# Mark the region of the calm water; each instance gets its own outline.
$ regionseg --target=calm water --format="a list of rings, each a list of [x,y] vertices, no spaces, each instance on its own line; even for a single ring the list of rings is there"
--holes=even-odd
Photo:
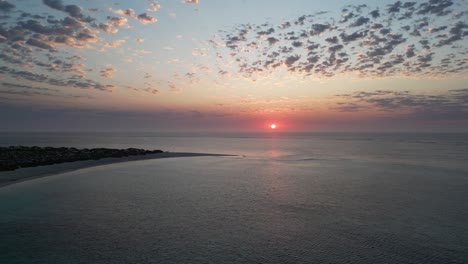
[[[238,157],[203,157],[142,161],[94,167],[8,186],[0,189],[0,263],[468,263],[468,138],[465,134],[192,134],[0,134],[0,146],[20,145],[135,148],[238,154]]]

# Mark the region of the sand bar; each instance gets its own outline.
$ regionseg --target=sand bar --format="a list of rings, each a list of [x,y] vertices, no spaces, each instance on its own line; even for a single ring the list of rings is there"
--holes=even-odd
[[[116,163],[153,159],[170,158],[188,157],[211,156],[233,156],[226,154],[192,153],[178,152],[164,152],[153,154],[132,156],[115,158],[105,158],[97,160],[90,160],[69,162],[57,164],[33,167],[22,168],[12,171],[0,171],[0,188],[9,185],[24,181],[67,172],[77,170],[84,168]]]

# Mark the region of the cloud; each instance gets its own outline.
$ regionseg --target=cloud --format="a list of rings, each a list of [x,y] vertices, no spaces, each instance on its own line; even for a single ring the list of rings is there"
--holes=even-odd
[[[67,5],[64,10],[66,12],[71,16],[75,18],[81,18],[82,16],[81,12],[81,8],[79,6],[73,5]]]
[[[129,9],[121,10],[116,10],[110,9],[110,11],[116,14],[122,15],[130,17],[135,17],[135,11],[133,9],[127,8]]]
[[[64,93],[57,89],[46,88],[14,83],[4,82],[0,84],[0,94],[6,95],[6,96],[10,95],[17,96],[26,96],[30,97],[41,96],[55,97],[68,98],[86,98],[90,99],[93,97],[88,96],[84,96],[66,93]],[[10,97],[5,98],[10,100]]]
[[[143,13],[139,15],[138,14],[137,18],[141,23],[146,24],[156,23],[157,21],[157,19],[152,17],[148,15],[146,14],[148,13]]]
[[[151,88],[144,88],[140,90],[143,90],[141,91],[147,92],[153,94],[158,94],[159,92],[159,90]]]
[[[339,38],[338,40],[337,36],[333,36],[333,37],[326,38],[325,41],[331,44],[337,44],[339,42]]]
[[[64,6],[62,1],[60,0],[43,0],[43,3],[49,7],[60,11],[64,10]]]
[[[409,44],[406,50],[405,55],[408,57],[406,58],[411,58],[415,56],[415,45],[413,44],[410,45]]]
[[[38,38],[30,38],[26,43],[26,44],[37,47],[39,48],[52,50],[53,48],[53,46],[46,42],[40,39],[40,36],[35,36]]]
[[[444,119],[459,119],[468,120],[468,89],[458,89],[454,90],[450,90],[444,93],[436,95],[432,95],[414,94],[407,91],[383,90],[378,90],[370,92],[362,91],[347,94],[337,95],[334,99],[345,99],[346,101],[338,102],[336,109],[342,112],[368,111],[370,109],[374,109],[385,112],[397,112],[402,115],[423,117],[429,119],[440,117]]]
[[[112,26],[119,27],[120,27],[126,24],[128,20],[126,18],[122,17],[108,17],[108,23],[112,25]]]
[[[113,77],[113,72],[114,74],[117,70],[110,65],[107,65],[107,68],[104,69],[100,71],[100,75],[105,78],[108,79],[114,78]]]
[[[398,1],[392,4],[389,4],[387,10],[388,13],[396,13],[400,12],[401,5],[401,1]]]
[[[158,20],[145,13],[136,16],[132,8],[118,10],[99,10],[95,8],[83,8],[75,4],[67,4],[68,1],[56,0],[42,0],[43,7],[49,8],[57,11],[49,10],[48,14],[37,14],[18,9],[20,5],[13,1],[0,0],[0,10],[2,22],[0,24],[0,74],[16,79],[20,83],[25,81],[53,87],[66,88],[89,89],[110,92],[115,89],[114,85],[84,78],[90,72],[95,71],[104,78],[110,79],[117,70],[112,66],[94,69],[84,64],[79,56],[70,56],[74,49],[86,49],[91,48],[97,51],[107,48],[116,48],[125,43],[126,39],[111,39],[106,41],[105,33],[112,34],[118,33],[121,27],[129,28],[129,16],[145,24],[154,23]],[[27,95],[51,93],[53,92],[36,89],[10,85],[8,91],[16,89],[20,90],[17,95]],[[151,4],[148,11],[156,11],[161,7],[157,4]],[[104,15],[104,11],[109,11],[113,13],[108,16]],[[136,42],[142,43],[144,38],[137,38]],[[152,93],[158,90],[147,90]],[[8,12],[8,16],[2,15]]]
[[[153,52],[151,51],[146,50],[142,49],[139,49],[141,50],[136,50],[134,51],[138,54],[150,54]]]
[[[443,16],[448,14],[452,12],[451,10],[447,10],[447,8],[453,5],[453,2],[450,0],[431,0],[431,1],[423,3],[420,4],[418,10],[415,12],[420,15],[425,15],[434,14],[438,16]]]
[[[154,12],[159,10],[161,6],[159,5],[161,4],[152,3],[154,4],[151,4],[149,8],[148,7],[147,11]]]
[[[6,82],[2,82],[1,85],[2,87],[13,88],[28,89],[33,90],[50,91],[57,92],[60,90],[56,89],[44,88],[39,87],[35,87],[27,85],[11,83]]]
[[[339,12],[321,13],[312,12],[287,18],[281,18],[281,22],[250,23],[235,25],[221,31],[211,40],[209,49],[193,50],[196,55],[217,58],[216,65],[209,65],[210,70],[221,77],[228,76],[254,79],[278,72],[305,77],[309,76],[326,77],[342,74],[357,74],[363,77],[380,77],[400,75],[433,76],[452,74],[467,74],[466,60],[467,41],[466,7],[454,1],[442,0],[423,0],[416,2],[395,1],[388,6],[370,7],[359,5],[348,5]],[[93,82],[83,77],[92,70],[100,74],[105,74],[107,68],[101,71],[102,66],[95,69],[69,59],[69,54],[78,54],[72,48],[109,48],[121,46],[126,40],[116,40],[120,35],[109,36],[105,34],[129,33],[123,27],[129,29],[128,22],[139,24],[128,17],[139,20],[143,24],[156,23],[156,19],[146,13],[135,16],[139,13],[157,11],[161,7],[153,1],[146,1],[146,6],[134,10],[130,8],[102,10],[98,13],[87,5],[80,6],[66,3],[78,3],[58,0],[43,0],[44,7],[52,8],[47,15],[30,13],[14,9],[19,1],[0,1],[0,13],[6,17],[8,11],[8,19],[4,18],[0,25],[1,65],[7,67],[0,70],[20,80],[36,80],[41,83],[69,87],[111,91],[114,87],[105,83]],[[181,1],[190,4],[198,4],[198,1]],[[142,42],[144,38],[137,38],[135,42]]]
[[[292,55],[294,56],[290,56],[286,58],[285,63],[288,67],[290,67],[301,58],[300,57],[299,55]]]
[[[327,30],[332,30],[333,28],[333,26],[329,24],[312,24],[311,27],[311,31],[308,33],[313,36],[315,35],[319,35],[326,31]]]
[[[170,91],[175,92],[181,92],[182,90],[182,89],[178,87],[175,83],[171,82],[168,85],[168,86],[170,90]]]
[[[16,7],[12,4],[7,1],[2,1],[4,0],[0,1],[0,12],[9,12]]]
[[[464,37],[468,35],[468,31],[464,30],[468,28],[468,24],[462,21],[459,21],[453,25],[450,29],[449,32],[450,36],[448,38],[440,40],[438,44],[436,44],[437,47],[441,47],[446,45],[450,45],[456,41],[462,40]]]
[[[102,23],[97,26],[95,26],[104,32],[108,34],[116,34],[118,31],[118,29],[114,28],[110,25],[106,23]]]
[[[199,0],[184,0],[185,3],[192,4],[198,4],[199,2]]]
[[[94,80],[84,79],[80,76],[73,76],[67,79],[64,75],[61,79],[54,78],[47,75],[43,74],[34,73],[30,71],[20,70],[13,69],[5,66],[0,66],[0,74],[6,74],[14,78],[26,80],[34,82],[41,83],[49,84],[55,86],[68,87],[72,87],[82,89],[94,89],[102,91],[111,92],[114,87],[113,85],[105,84],[100,83]]]
[[[116,48],[120,46],[126,42],[126,40],[122,39],[120,40],[115,40],[109,43],[105,43],[104,46],[106,48]]]
[[[33,32],[41,34],[48,34],[53,32],[53,29],[42,24],[40,21],[36,20],[28,20],[25,22],[21,21],[18,23],[21,28],[32,31]]]
[[[107,22],[105,23],[101,23],[98,25],[96,24],[92,25],[96,28],[98,28],[108,34],[116,34],[119,30],[118,28],[127,24],[128,21],[127,18],[123,17],[118,17],[108,16],[107,18]]]
[[[95,81],[93,80],[75,80],[71,79],[63,83],[63,81],[60,81],[53,85],[64,86],[71,86],[76,88],[85,89],[94,89],[107,92],[112,92],[112,91],[115,87],[115,86],[107,84],[103,84]]]
[[[361,16],[350,25],[352,27],[358,27],[368,23],[370,20],[369,18],[365,17],[363,17]]]
[[[267,38],[268,43],[271,45],[273,45],[279,42],[279,39],[272,37],[268,37],[270,38]]]
[[[372,17],[372,18],[376,19],[376,18],[380,17],[380,13],[379,10],[374,10],[369,13]]]
[[[4,90],[0,89],[0,94],[7,95],[11,95],[30,96],[51,96],[55,97],[59,96],[53,93],[41,91],[36,91],[18,90],[17,88],[14,90]]]
[[[468,48],[468,43],[462,41],[468,34],[468,26],[461,15],[451,15],[456,8],[450,0],[427,0],[423,2],[410,2],[396,1],[383,9],[371,9],[367,6],[357,5],[349,5],[342,9],[341,17],[334,17],[334,13],[302,15],[276,25],[269,22],[261,24],[240,24],[229,30],[221,30],[217,36],[208,42],[216,53],[211,55],[220,60],[218,72],[227,73],[232,76],[240,75],[244,77],[254,79],[258,76],[265,76],[281,69],[303,76],[321,76],[330,77],[339,74],[357,73],[361,77],[371,76],[376,77],[394,76],[399,74],[412,75],[444,76],[448,73],[459,74],[466,72],[466,68],[457,64],[461,61],[444,60],[448,50],[438,49],[445,46],[452,53],[459,54],[461,58]],[[292,53],[300,57],[296,60],[292,61]],[[444,68],[434,67],[444,61]],[[225,58],[233,58],[226,64]],[[468,11],[456,10],[460,13]]]
[[[65,45],[79,48],[88,47],[88,43],[97,43],[97,38],[95,34],[90,28],[86,26],[86,21],[69,16],[59,20],[52,19],[52,15],[47,18],[41,16],[27,15],[25,20],[18,19],[16,23],[9,24],[5,23],[0,28],[0,34],[4,39],[4,44],[13,46],[18,45],[18,41],[21,41],[31,46],[55,52],[57,46]],[[51,6],[61,8],[60,1],[45,1]]]
[[[61,0],[43,0],[43,3],[47,6],[53,9],[54,9],[67,13],[72,17],[84,22],[90,22],[94,21],[94,19],[90,17],[85,17],[82,13],[82,8],[76,5],[67,5],[65,6]]]
[[[349,34],[344,33],[344,32],[340,34],[340,39],[341,37],[342,41],[346,43],[358,40],[363,38],[367,36],[367,33],[370,31],[362,31],[358,32],[354,32],[348,35]]]

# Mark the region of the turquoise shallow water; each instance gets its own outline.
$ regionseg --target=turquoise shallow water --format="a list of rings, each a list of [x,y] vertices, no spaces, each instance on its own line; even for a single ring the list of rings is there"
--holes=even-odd
[[[467,205],[468,172],[463,162],[467,156],[463,137],[442,140],[387,138],[362,136],[341,138],[242,137],[214,139],[208,149],[226,152],[230,143],[237,157],[201,157],[140,161],[89,168],[8,186],[0,189],[0,263],[468,263],[468,216]],[[209,141],[208,137],[192,138],[192,149]],[[168,138],[165,142],[179,148],[179,141]],[[183,138],[182,143],[189,142],[189,138]]]

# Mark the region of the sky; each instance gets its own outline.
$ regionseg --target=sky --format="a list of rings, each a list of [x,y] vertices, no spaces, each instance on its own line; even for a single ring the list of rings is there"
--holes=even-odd
[[[275,122],[277,131],[331,131],[342,132],[367,131],[468,132],[468,0],[375,1],[255,0],[226,1],[222,0],[122,0],[118,1],[60,0],[0,0],[0,131],[266,131]]]

